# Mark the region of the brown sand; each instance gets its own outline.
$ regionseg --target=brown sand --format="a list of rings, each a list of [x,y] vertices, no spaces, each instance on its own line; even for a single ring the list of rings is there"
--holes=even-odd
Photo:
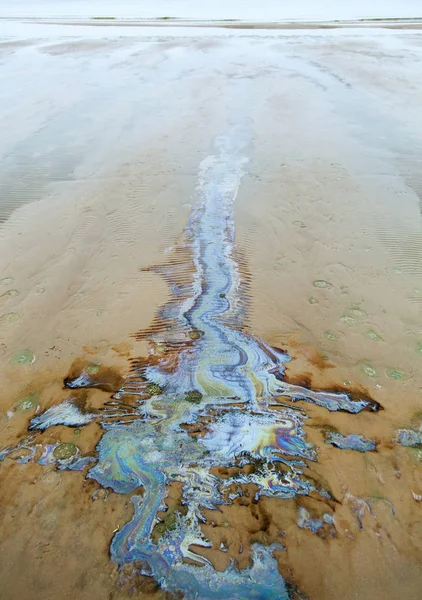
[[[319,447],[319,459],[307,473],[333,492],[336,523],[317,535],[296,526],[299,505],[318,517],[327,510],[314,498],[284,501],[264,498],[254,504],[252,489],[220,511],[208,511],[204,530],[214,546],[205,552],[217,569],[224,569],[232,556],[242,569],[248,565],[251,542],[270,543],[283,532],[286,551],[277,554],[281,571],[292,587],[292,597],[320,600],[377,598],[419,600],[422,587],[422,529],[416,497],[422,493],[421,454],[392,444],[395,428],[419,425],[421,353],[422,258],[420,195],[422,40],[418,33],[288,34],[187,35],[154,37],[100,37],[84,27],[83,37],[63,38],[63,32],[45,27],[28,39],[4,40],[1,68],[10,81],[0,100],[0,118],[6,134],[0,144],[2,163],[0,212],[5,220],[0,231],[0,428],[2,447],[24,437],[31,413],[6,414],[20,397],[35,392],[42,410],[67,396],[62,383],[75,359],[97,361],[124,376],[131,358],[146,352],[131,334],[150,325],[158,308],[171,296],[165,282],[145,267],[166,263],[183,232],[193,199],[198,165],[208,153],[213,136],[225,131],[229,122],[248,119],[252,133],[251,160],[236,205],[237,241],[250,277],[252,307],[248,326],[254,335],[293,354],[288,377],[311,380],[314,387],[362,387],[384,407],[378,414],[329,414],[321,408],[307,405],[309,440]],[[112,533],[131,518],[130,497],[107,494],[79,473],[59,472],[35,464],[21,465],[11,456],[1,464],[0,594],[7,600],[154,598],[165,597],[149,579],[119,573],[107,555]],[[334,448],[323,443],[325,427],[378,439],[378,452],[363,454]],[[58,426],[43,434],[46,441],[72,441],[77,434],[79,447],[89,453],[101,435],[97,424],[75,432]],[[13,357],[26,349],[35,355],[34,364],[16,364]],[[180,489],[173,487],[167,500],[169,508],[180,508]],[[359,497],[367,502],[361,528],[355,512]],[[97,389],[89,400],[99,406],[109,394]],[[331,284],[323,289],[312,284],[321,279]],[[354,324],[340,318],[354,314]],[[218,551],[223,540],[229,552]]]

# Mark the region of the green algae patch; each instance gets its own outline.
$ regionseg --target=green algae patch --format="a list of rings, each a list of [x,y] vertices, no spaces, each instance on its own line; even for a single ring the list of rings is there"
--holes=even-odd
[[[11,277],[5,277],[0,279],[0,285],[11,285],[14,281],[15,280]]]
[[[194,390],[189,392],[185,395],[185,396],[184,400],[191,403],[195,404],[199,404],[201,401],[203,397],[202,393],[198,391]]]
[[[93,363],[86,366],[85,370],[88,375],[95,375],[99,372],[100,366],[100,365]]]
[[[408,455],[412,461],[416,464],[420,465],[422,461],[422,450],[417,448],[415,448],[409,447],[411,448],[407,448],[407,451]]]
[[[376,368],[368,364],[362,364],[361,367],[362,372],[366,375],[370,377],[376,377],[378,376],[378,372]]]
[[[6,323],[14,323],[20,320],[20,318],[21,318],[19,314],[15,312],[12,312],[4,314],[0,317],[0,322],[1,324]]]
[[[329,281],[321,280],[316,280],[313,282],[313,286],[317,288],[329,288],[331,287],[331,283],[327,282]]]
[[[147,393],[151,396],[161,395],[163,390],[162,389],[159,385],[153,383],[149,383],[146,387],[146,389]]]
[[[16,401],[14,408],[15,412],[25,412],[35,410],[38,404],[38,399],[36,394],[31,393],[24,397]]]
[[[340,320],[344,323],[351,325],[355,325],[363,320],[367,317],[367,313],[358,307],[356,306],[352,306],[345,310],[344,314],[341,316]]]
[[[12,355],[12,362],[16,364],[33,364],[35,361],[35,355],[31,350],[27,349],[21,351],[19,351]]]
[[[53,451],[53,455],[56,460],[66,460],[70,458],[75,455],[79,451],[76,445],[70,442],[66,443],[62,443],[57,446]]]
[[[328,340],[332,341],[336,341],[339,340],[339,336],[333,332],[327,331],[324,333],[324,337]]]
[[[162,537],[166,534],[166,532],[174,530],[177,527],[179,511],[174,509],[168,509],[166,516],[163,521],[157,523],[155,527],[153,532],[154,540],[156,541]]]
[[[362,319],[366,317],[367,313],[361,309],[353,306],[351,307],[345,311],[345,314],[355,318],[358,319]]]
[[[155,353],[160,355],[164,355],[168,350],[168,346],[166,344],[162,343],[157,343],[155,346]]]
[[[398,380],[402,380],[406,378],[406,375],[402,370],[393,368],[388,368],[390,369],[386,369],[385,374],[389,379]]]
[[[18,296],[20,292],[19,291],[15,289],[10,289],[12,290],[9,290],[0,295],[0,298],[5,298],[14,297]]]
[[[349,315],[348,315],[345,314],[340,317],[340,321],[348,325],[354,325],[358,323],[358,320],[355,318]]]
[[[188,332],[188,335],[191,340],[197,340],[201,338],[204,334],[204,332],[200,330],[192,330]]]
[[[365,332],[365,336],[372,341],[376,341],[375,342],[384,340],[382,339],[384,338],[380,335],[374,330],[369,330]]]

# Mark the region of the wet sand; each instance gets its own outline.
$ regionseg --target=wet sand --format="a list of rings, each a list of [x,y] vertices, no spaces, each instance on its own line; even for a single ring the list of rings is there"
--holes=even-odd
[[[199,239],[205,230],[189,224],[197,202],[201,164],[215,154],[215,137],[231,138],[233,128],[241,127],[247,138],[241,153],[247,160],[233,203],[235,256],[242,284],[240,297],[246,306],[239,331],[293,357],[286,365],[286,381],[316,390],[335,390],[370,398],[382,407],[381,411],[330,412],[320,405],[277,395],[277,402],[304,410],[306,439],[317,451],[317,461],[307,461],[303,477],[329,493],[329,498],[313,493],[286,498],[262,496],[256,502],[257,484],[248,480],[216,509],[204,508],[203,534],[213,545],[195,550],[223,573],[232,558],[240,569],[250,569],[254,547],[283,543],[274,555],[291,598],[327,599],[346,598],[419,599],[422,580],[420,441],[408,446],[398,443],[401,428],[418,432],[422,421],[419,404],[422,349],[421,133],[422,39],[418,32],[359,29],[335,31],[283,31],[65,26],[27,24],[10,26],[0,44],[0,70],[5,81],[0,98],[1,139],[0,272],[1,450],[26,438],[30,419],[70,397],[63,381],[76,378],[86,364],[106,370],[109,389],[91,385],[77,400],[92,411],[103,408],[135,365],[154,359],[159,349],[154,336],[173,329],[162,307],[171,306],[194,280],[194,254],[188,238]],[[36,463],[47,444],[76,443],[82,455],[96,457],[95,447],[104,434],[97,420],[82,427],[53,426],[36,434],[36,455],[26,448],[15,450],[1,462],[1,579],[4,598],[164,598],[166,594],[132,562],[120,568],[109,556],[111,539],[133,517],[132,493],[116,493],[81,473]],[[376,443],[376,451],[344,450],[325,442],[337,434],[359,434]],[[160,519],[183,510],[181,483],[171,482]],[[211,473],[221,480],[239,476],[239,468],[216,464]],[[210,436],[210,423],[200,421],[192,435]],[[195,338],[174,350],[174,362]],[[163,533],[158,523],[152,534],[157,541]]]

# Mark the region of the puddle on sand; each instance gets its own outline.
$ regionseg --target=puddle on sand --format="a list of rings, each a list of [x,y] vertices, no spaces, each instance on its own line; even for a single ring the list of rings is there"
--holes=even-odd
[[[263,499],[291,500],[312,497],[324,510],[323,520],[315,520],[306,508],[301,509],[297,527],[335,535],[333,509],[338,501],[327,486],[309,474],[309,467],[318,460],[317,447],[306,438],[307,404],[329,412],[350,413],[351,426],[361,411],[378,411],[379,405],[364,394],[360,396],[342,391],[324,391],[286,381],[286,365],[291,359],[288,353],[273,347],[247,333],[244,322],[248,309],[248,289],[243,275],[244,266],[234,244],[233,205],[247,165],[245,131],[236,128],[215,140],[214,152],[200,164],[196,199],[186,231],[187,242],[177,248],[167,265],[150,268],[168,281],[173,298],[161,308],[150,328],[137,334],[137,339],[149,341],[149,357],[132,360],[132,371],[122,383],[96,363],[76,363],[64,384],[71,391],[97,388],[114,394],[101,409],[89,410],[75,395],[51,407],[30,420],[34,436],[22,446],[28,454],[23,461],[37,460],[40,465],[55,465],[61,469],[82,470],[93,460],[91,456],[81,457],[77,446],[70,442],[47,445],[41,458],[35,459],[39,433],[59,424],[82,431],[96,420],[103,429],[94,466],[90,465],[85,477],[118,494],[132,494],[134,516],[115,533],[110,546],[111,558],[122,568],[131,564],[137,572],[153,577],[165,591],[182,592],[184,598],[281,599],[291,597],[292,584],[280,574],[278,558],[285,551],[280,530],[241,545],[247,567],[239,570],[235,561],[217,571],[213,543],[205,532],[210,516],[228,510],[242,500],[258,505]],[[364,451],[374,449],[372,442],[357,434],[336,439],[336,446]],[[179,509],[170,513],[165,502],[171,485],[182,484]],[[12,357],[15,363],[32,363],[36,358],[29,349]],[[227,542],[220,539],[218,552],[229,552]],[[317,280],[315,287],[331,287],[327,282]],[[337,335],[327,332],[328,339],[337,339]]]
[[[36,358],[33,352],[29,350],[22,350],[24,351],[19,351],[15,353],[12,357],[12,362],[16,364],[32,364],[34,363]]]

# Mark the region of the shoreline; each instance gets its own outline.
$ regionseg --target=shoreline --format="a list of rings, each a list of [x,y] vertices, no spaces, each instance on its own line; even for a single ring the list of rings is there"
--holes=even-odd
[[[188,19],[177,17],[145,18],[122,18],[111,16],[103,16],[81,17],[74,16],[64,17],[34,17],[7,16],[0,17],[0,21],[7,21],[31,24],[76,25],[103,27],[117,26],[132,27],[184,27],[236,29],[289,30],[305,30],[359,28],[372,29],[413,29],[418,30],[422,28],[422,17],[408,18],[367,18],[348,20],[339,19],[335,20],[307,21],[298,20],[280,21],[252,21],[241,19]]]

